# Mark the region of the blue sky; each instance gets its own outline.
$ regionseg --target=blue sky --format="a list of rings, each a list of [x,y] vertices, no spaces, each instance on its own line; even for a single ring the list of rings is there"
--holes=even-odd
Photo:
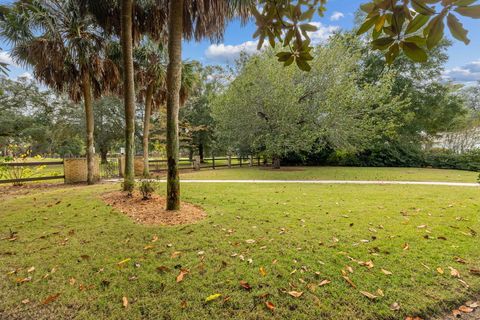
[[[223,41],[217,44],[213,44],[206,40],[199,43],[194,42],[186,43],[183,48],[183,58],[193,59],[210,64],[219,64],[232,63],[242,50],[253,53],[256,47],[256,40],[251,37],[255,30],[253,21],[242,27],[239,21],[231,21],[227,29]],[[445,77],[460,82],[467,82],[480,80],[480,32],[480,20],[461,18],[465,26],[470,31],[469,36],[472,42],[467,46],[460,42],[454,40],[454,44],[449,50],[450,58],[446,66]],[[319,30],[311,35],[315,42],[325,41],[331,33],[337,30],[350,30],[353,26],[354,14],[363,0],[329,0],[325,17],[313,19]],[[8,45],[0,41],[0,47],[7,51],[0,52],[0,60],[9,62],[8,51]],[[10,77],[14,78],[29,71],[12,65]],[[8,0],[0,0],[2,4],[13,2]]]

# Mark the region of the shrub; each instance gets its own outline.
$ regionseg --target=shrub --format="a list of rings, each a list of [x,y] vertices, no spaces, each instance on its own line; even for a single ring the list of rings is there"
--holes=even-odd
[[[142,180],[139,186],[139,190],[142,196],[142,200],[148,200],[152,198],[152,194],[154,193],[157,188],[156,184],[153,182],[149,180]]]

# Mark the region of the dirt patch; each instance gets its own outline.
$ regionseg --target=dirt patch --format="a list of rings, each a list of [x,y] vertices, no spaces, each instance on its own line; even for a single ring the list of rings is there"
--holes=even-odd
[[[151,200],[143,200],[139,194],[134,194],[133,197],[128,197],[124,192],[118,191],[103,194],[101,196],[104,202],[130,217],[136,222],[142,224],[176,225],[185,224],[191,224],[203,219],[207,216],[203,209],[190,203],[182,202],[180,210],[174,212],[165,210],[166,204],[166,199],[158,195],[153,195]]]
[[[304,168],[292,167],[281,167],[278,169],[276,169],[270,166],[271,167],[260,167],[260,170],[267,170],[271,171],[286,172],[302,171],[306,171],[305,170]]]
[[[27,183],[23,185],[19,186],[5,185],[0,185],[0,200],[11,198],[15,198],[20,196],[24,196],[26,195],[46,191],[44,190],[49,190],[75,187],[72,185],[65,185],[62,181],[57,183]]]

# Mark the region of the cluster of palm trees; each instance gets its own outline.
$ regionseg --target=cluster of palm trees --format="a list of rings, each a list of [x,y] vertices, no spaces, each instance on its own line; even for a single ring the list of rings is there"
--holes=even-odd
[[[12,5],[1,9],[3,13],[0,20],[0,36],[12,44],[11,54],[15,62],[31,68],[36,79],[46,85],[60,92],[66,92],[74,102],[83,101],[86,120],[86,148],[89,185],[94,183],[94,125],[93,100],[105,95],[123,95],[125,100],[126,134],[126,167],[124,188],[129,191],[133,186],[133,161],[135,102],[142,102],[145,107],[143,133],[144,176],[149,176],[148,165],[150,120],[152,113],[163,106],[174,97],[179,97],[174,102],[177,106],[176,111],[171,111],[169,136],[170,154],[178,152],[178,106],[183,104],[199,79],[195,62],[180,61],[169,62],[168,51],[166,47],[166,10],[161,10],[161,5],[152,1],[137,1],[136,6],[128,10],[136,22],[129,27],[123,26],[127,19],[118,19],[116,15],[124,10],[117,1],[98,1],[93,5],[86,1],[64,0],[37,0],[32,1],[17,1]],[[180,86],[173,88],[178,94],[168,94],[174,84],[167,77],[167,66],[174,69],[175,77],[170,78]],[[156,14],[154,22],[160,25],[148,27],[147,20]],[[169,161],[169,167],[176,167],[176,162]],[[110,2],[109,9],[100,14],[97,10],[106,9]],[[169,207],[176,210],[179,206],[174,204]],[[111,16],[101,16],[110,11]]]

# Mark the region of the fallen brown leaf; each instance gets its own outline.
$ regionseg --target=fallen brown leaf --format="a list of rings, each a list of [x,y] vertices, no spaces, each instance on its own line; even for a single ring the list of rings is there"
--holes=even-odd
[[[473,308],[463,305],[461,306],[460,306],[458,310],[464,313],[471,313],[475,310]]]
[[[178,274],[176,278],[176,282],[178,283],[182,281],[183,281],[185,275],[188,274],[188,270],[182,269],[181,269],[179,274]]]
[[[56,294],[51,295],[46,298],[42,303],[44,305],[48,304],[55,301],[56,300],[57,300],[60,295],[60,293],[56,293]]]
[[[248,283],[242,280],[242,281],[239,282],[241,287],[248,291],[250,291],[252,288]]]
[[[451,271],[450,274],[454,277],[455,277],[459,278],[460,276],[460,274],[458,270],[452,267],[449,267],[450,271]]]
[[[444,274],[444,270],[440,267],[439,267],[436,269],[439,274]]]
[[[265,304],[268,309],[273,312],[275,308],[274,304],[272,302],[268,301],[266,302],[265,303]]]
[[[403,246],[403,250],[409,250],[409,244],[407,243],[406,242]]]
[[[332,282],[330,280],[324,279],[326,280],[322,280],[319,284],[319,286],[323,286],[328,284]]]
[[[287,293],[293,297],[298,298],[302,296],[303,294],[303,292],[291,291],[290,291]]]
[[[381,272],[385,274],[386,275],[392,275],[393,273],[385,269],[381,269]]]
[[[123,296],[122,299],[122,304],[124,308],[127,308],[129,304],[128,298],[125,296]]]
[[[346,276],[343,276],[344,280],[354,288],[356,288],[356,285],[352,282],[350,278]]]
[[[365,291],[361,291],[359,292],[368,298],[372,300],[373,300],[377,298],[379,298],[375,295],[374,295],[371,293]]]

